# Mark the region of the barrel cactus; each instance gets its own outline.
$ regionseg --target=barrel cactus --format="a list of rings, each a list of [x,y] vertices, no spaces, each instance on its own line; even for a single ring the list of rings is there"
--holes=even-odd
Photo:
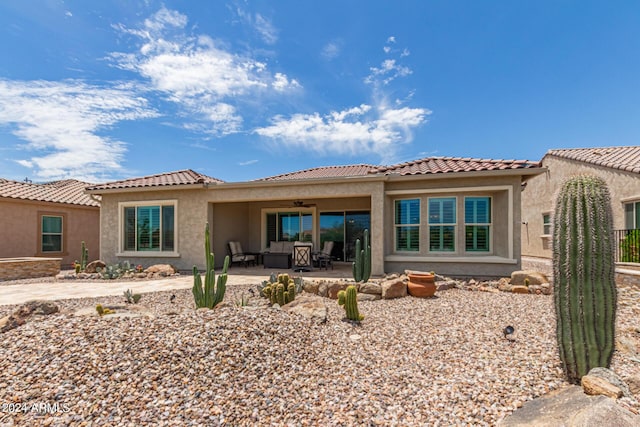
[[[578,176],[569,179],[563,185],[557,198],[554,215],[553,249],[554,297],[557,325],[557,337],[561,361],[568,381],[577,384],[593,367],[609,367],[614,348],[615,321],[617,296],[614,273],[614,243],[612,227],[612,213],[608,188],[600,178],[588,176]]]

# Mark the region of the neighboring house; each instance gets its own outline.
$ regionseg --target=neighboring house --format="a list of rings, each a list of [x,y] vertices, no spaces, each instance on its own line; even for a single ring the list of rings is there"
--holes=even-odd
[[[325,240],[335,241],[333,256],[344,261],[353,260],[355,240],[365,228],[370,230],[372,254],[372,273],[399,272],[405,269],[426,270],[454,276],[504,276],[520,268],[520,196],[522,181],[543,171],[536,162],[461,158],[433,157],[390,166],[357,165],[322,167],[246,182],[226,182],[187,170],[91,186],[86,191],[102,197],[101,256],[108,264],[125,260],[146,265],[159,262],[172,264],[181,270],[204,266],[203,242],[205,222],[211,223],[212,249],[216,255],[216,264],[221,265],[229,241],[239,241],[246,252],[263,252],[272,241],[312,241],[318,251]]]
[[[81,249],[81,242],[85,241],[92,258],[97,258],[99,246],[100,206],[99,198],[85,194],[84,188],[91,184],[75,180],[65,180],[39,184],[0,179],[0,258],[31,257],[45,257],[62,258],[61,265],[66,268],[71,266],[76,259],[80,259]]]
[[[617,261],[624,261],[624,256],[620,250],[622,241],[629,235],[629,231],[640,228],[640,146],[629,146],[625,147],[611,147],[549,150],[541,161],[541,166],[547,169],[546,173],[531,178],[522,194],[522,256],[546,259],[552,258],[552,234],[554,205],[557,193],[565,180],[572,176],[583,174],[598,176],[607,183],[610,191],[617,250]]]

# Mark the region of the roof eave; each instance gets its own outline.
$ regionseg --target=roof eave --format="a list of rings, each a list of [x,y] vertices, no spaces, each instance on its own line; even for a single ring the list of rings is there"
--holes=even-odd
[[[492,170],[476,171],[457,171],[434,173],[405,175],[397,174],[388,174],[389,180],[395,181],[398,180],[412,180],[437,179],[460,178],[498,176],[529,176],[541,174],[547,170],[543,167],[531,167],[529,168],[521,168]]]
[[[150,186],[129,187],[121,188],[99,189],[85,189],[85,194],[98,195],[104,194],[127,193],[173,190],[181,189],[204,189],[208,187],[207,183],[198,183],[196,184],[178,184],[172,185]],[[214,182],[209,184],[215,184]]]

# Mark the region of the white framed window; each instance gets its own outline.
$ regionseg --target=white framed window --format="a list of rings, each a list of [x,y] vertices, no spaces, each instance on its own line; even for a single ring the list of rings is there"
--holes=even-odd
[[[634,201],[625,203],[624,202],[625,221],[625,229],[636,229],[640,228],[640,201]]]
[[[456,248],[456,234],[457,218],[456,207],[457,201],[456,197],[438,197],[438,198],[428,198],[429,249],[432,252],[455,252]]]
[[[121,225],[120,229],[121,242],[120,247],[122,252],[153,253],[177,253],[177,201],[171,201],[157,201],[124,203],[120,204]]]
[[[545,236],[550,236],[552,232],[552,220],[551,213],[547,212],[542,214],[542,218],[543,230],[542,234]]]
[[[420,232],[420,199],[403,199],[401,200],[396,200],[394,204],[395,244],[395,250],[401,252],[407,251],[414,252],[420,250],[419,240]]]
[[[43,214],[40,218],[41,224],[40,223],[41,235],[41,243],[40,247],[42,253],[57,253],[63,251],[63,216],[53,215],[47,215]]]
[[[268,209],[263,211],[264,225],[263,231],[264,241],[264,247],[268,247],[271,241],[288,241],[292,242],[296,241],[309,242],[313,242],[315,233],[314,221],[315,209],[311,208],[303,209],[281,210]]]
[[[465,250],[468,252],[490,252],[492,220],[491,203],[491,197],[485,196],[475,196],[473,197],[465,197],[464,202],[465,216]]]

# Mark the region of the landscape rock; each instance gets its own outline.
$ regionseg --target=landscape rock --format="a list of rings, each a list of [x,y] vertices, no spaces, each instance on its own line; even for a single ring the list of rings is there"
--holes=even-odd
[[[529,293],[529,290],[527,286],[519,285],[515,285],[517,286],[512,286],[511,291],[512,293],[527,294]]]
[[[327,297],[333,299],[338,299],[338,292],[347,288],[349,284],[344,282],[336,282],[329,284],[327,291]]]
[[[554,427],[558,426],[575,427],[600,427],[604,426],[629,427],[640,425],[640,417],[616,404],[615,400],[601,395],[597,396],[590,396],[585,394],[580,386],[571,386],[548,394],[528,402],[501,421],[497,425],[505,427],[511,426],[530,427]]]
[[[381,295],[377,294],[357,293],[357,298],[356,296],[357,301],[374,301],[379,300],[383,297]]]
[[[84,272],[89,274],[96,273],[98,267],[102,269],[106,268],[106,264],[104,261],[100,260],[95,260],[86,265]]]
[[[50,301],[38,300],[33,300],[27,302],[21,306],[10,315],[0,319],[0,332],[6,332],[16,328],[25,324],[28,318],[29,318],[33,315],[38,315],[43,316],[53,314],[59,312],[59,307],[54,303]]]
[[[282,310],[286,312],[298,314],[316,321],[319,323],[324,323],[327,321],[328,309],[324,302],[322,297],[316,296],[299,296],[293,301],[283,306],[282,305]]]
[[[548,278],[542,273],[535,271],[523,270],[518,271],[514,271],[511,275],[511,279],[510,284],[516,286],[525,286],[525,279],[528,279],[529,285],[540,285],[544,283],[549,283]]]
[[[632,394],[627,384],[613,371],[609,369],[602,367],[597,367],[591,369],[588,373],[588,377],[595,377],[600,378],[605,381],[609,383],[621,391],[625,397],[632,397]]]
[[[308,293],[317,295],[319,294],[319,290],[320,284],[317,282],[313,281],[305,280],[303,286],[303,290]]]
[[[178,271],[174,267],[168,264],[156,264],[151,266],[144,270],[148,275],[153,274],[160,277],[169,276],[174,274]]]
[[[381,295],[382,293],[382,288],[380,284],[379,283],[371,282],[367,282],[359,285],[358,293],[377,295]]]
[[[625,378],[625,382],[628,386],[630,391],[633,395],[640,396],[640,374],[638,374],[633,376]]]
[[[583,389],[586,394],[595,396],[598,395],[603,395],[615,399],[622,397],[623,393],[621,389],[615,386],[606,380],[602,378],[596,376],[588,375],[584,375],[581,380],[581,385]]]
[[[407,296],[407,286],[402,278],[388,279],[381,283],[382,295],[381,293],[383,299],[388,299],[399,298]]]

